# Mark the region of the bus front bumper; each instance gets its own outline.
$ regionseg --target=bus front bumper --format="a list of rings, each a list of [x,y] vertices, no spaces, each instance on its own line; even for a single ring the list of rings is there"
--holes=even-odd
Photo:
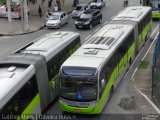
[[[72,113],[83,114],[95,114],[94,112],[94,108],[96,107],[84,107],[86,108],[72,106],[66,104],[62,102],[59,102],[59,103],[61,110],[65,111],[66,112]]]

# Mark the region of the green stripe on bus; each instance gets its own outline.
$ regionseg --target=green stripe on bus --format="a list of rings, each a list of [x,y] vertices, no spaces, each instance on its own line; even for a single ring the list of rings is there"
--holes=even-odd
[[[22,114],[22,117],[24,114],[24,116],[28,115],[28,116],[33,114],[34,110],[37,106],[40,106],[40,98],[39,93],[38,93],[31,102],[25,109]],[[18,120],[20,120],[19,118]],[[25,120],[24,118],[23,120]],[[26,118],[27,118],[27,117],[26,116]]]
[[[114,86],[115,81],[118,77],[118,75],[123,71],[121,70],[125,67],[123,65],[126,65],[127,63],[133,55],[135,50],[135,43],[133,43],[129,49],[128,50],[128,51],[121,60],[120,62],[113,71],[110,78],[108,83],[100,99],[100,100],[94,108],[92,107],[84,108],[80,108],[69,106],[68,105],[64,103],[60,103],[60,108],[65,111],[70,112],[74,112],[74,110],[80,111],[80,113],[87,114],[100,114],[104,105],[105,105],[105,102],[112,86],[113,84]],[[118,69],[120,69],[119,73],[118,74]],[[121,66],[120,68],[118,67]],[[121,63],[122,65],[120,65]]]
[[[152,21],[149,22],[149,23],[143,30],[139,35],[138,37],[138,41],[139,45],[142,41],[144,41],[147,34],[151,29],[152,23]]]
[[[160,18],[160,14],[158,10],[157,12],[153,13],[152,14],[152,18]]]
[[[122,70],[123,67],[124,69],[124,66],[121,66],[121,68],[119,68],[120,69],[119,73],[115,72],[119,69],[118,68],[119,65],[123,63],[124,65],[125,63],[126,65],[127,61],[125,61],[125,60],[127,56],[127,53],[129,57],[128,56],[128,61],[129,63],[130,58],[133,56],[135,49],[135,43],[133,43],[130,48],[129,47],[128,53],[127,52],[123,58],[122,58],[120,62],[117,66],[112,73],[108,83],[102,95],[100,100],[96,106],[93,112],[93,114],[97,114],[101,113],[102,109],[105,104],[105,102],[107,98],[107,96],[108,96],[111,89],[112,85],[114,85],[114,83],[118,76],[118,74],[121,74]]]

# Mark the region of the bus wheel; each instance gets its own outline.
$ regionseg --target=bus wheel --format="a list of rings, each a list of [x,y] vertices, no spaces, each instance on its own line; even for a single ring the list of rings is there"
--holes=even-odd
[[[132,58],[130,58],[129,61],[129,68],[131,66],[132,62]]]
[[[113,96],[114,90],[114,86],[112,84],[111,88],[108,101],[110,101],[111,97]]]
[[[149,38],[149,34],[148,32],[145,38],[145,41],[146,43]]]

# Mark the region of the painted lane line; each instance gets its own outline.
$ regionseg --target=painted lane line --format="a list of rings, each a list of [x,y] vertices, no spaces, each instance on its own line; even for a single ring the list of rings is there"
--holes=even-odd
[[[155,38],[151,44],[149,48],[142,59],[143,61],[144,59],[150,50],[154,42],[158,37],[159,33],[157,33]]]
[[[135,88],[138,93],[142,95],[145,99],[147,101],[148,101],[158,114],[160,114],[160,110],[148,97],[139,90],[138,89],[134,84],[134,86]],[[156,36],[156,37],[155,37],[150,46],[149,50],[148,49],[147,54],[153,44],[157,37],[158,36],[158,32]],[[159,24],[154,31],[152,33],[150,37],[151,38],[159,27]],[[136,68],[132,76],[132,79],[135,74],[138,68],[136,66]],[[134,65],[134,63],[138,57],[140,55],[138,55],[135,60],[133,63]],[[143,59],[145,58],[144,56]],[[146,54],[145,55],[146,57]]]
[[[115,16],[114,16],[110,19],[112,20]]]
[[[150,37],[151,39],[152,37],[156,31],[159,27],[159,25],[157,25],[156,29],[153,31]]]
[[[157,38],[159,33],[159,31],[154,38],[154,39],[151,44],[148,50],[142,59],[143,61],[144,59],[148,53],[154,42]],[[152,37],[159,27],[159,25],[157,25],[156,29],[153,31],[150,37],[151,39]]]
[[[133,5],[135,3],[133,2],[132,2],[128,5]]]
[[[150,103],[150,105],[154,108],[158,115],[159,114],[160,116],[160,110],[148,97],[139,90],[138,89],[134,84],[134,86],[135,88],[138,93],[144,97],[146,101]]]
[[[91,36],[92,35],[88,35],[85,39],[86,40],[90,38]]]
[[[137,70],[137,68],[136,68],[133,73],[131,78],[133,78],[133,77],[135,74]]]
[[[107,21],[102,25],[105,25],[110,22],[108,21]]]
[[[104,6],[106,7],[110,5],[111,4],[109,3]]]
[[[97,32],[100,28],[100,27],[94,31],[95,32]]]

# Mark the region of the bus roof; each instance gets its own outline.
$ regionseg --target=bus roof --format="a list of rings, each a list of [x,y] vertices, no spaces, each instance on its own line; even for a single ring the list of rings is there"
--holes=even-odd
[[[108,59],[119,45],[124,39],[128,33],[129,34],[133,29],[133,26],[129,25],[111,24],[107,24],[102,28],[94,35],[90,38],[89,38],[87,42],[82,45],[75,53],[64,62],[62,66],[70,66],[85,67],[89,67],[98,68],[103,62],[104,61]]]
[[[136,22],[141,20],[147,12],[151,11],[151,8],[150,7],[142,6],[130,6],[128,7],[122,11],[116,16],[111,20],[122,20],[125,21],[123,20],[128,21],[136,21]]]
[[[41,55],[31,54],[25,54],[21,53],[23,54],[13,54],[7,57],[0,61],[0,92],[1,90],[0,99],[0,109],[7,103],[9,99],[13,97],[13,95],[29,80],[31,80],[29,79],[39,72],[37,72],[42,67],[45,61],[45,57]],[[36,74],[35,72],[36,71]]]
[[[34,70],[34,66],[32,65],[27,66],[23,66],[16,64],[18,65],[14,64],[0,64],[0,92],[1,90],[0,99],[0,110],[8,101],[15,93],[15,92],[19,90],[21,86],[23,86],[26,81],[27,80],[26,76],[31,70],[34,73],[32,70]],[[26,77],[26,80],[25,79]]]
[[[75,38],[79,36],[79,33],[72,32],[68,31],[57,31],[59,32],[55,32],[49,33],[43,36],[38,38],[32,43],[31,44],[24,47],[19,50],[17,50],[21,53],[28,53],[44,55],[45,56],[47,61],[50,59],[62,49],[75,39]]]

